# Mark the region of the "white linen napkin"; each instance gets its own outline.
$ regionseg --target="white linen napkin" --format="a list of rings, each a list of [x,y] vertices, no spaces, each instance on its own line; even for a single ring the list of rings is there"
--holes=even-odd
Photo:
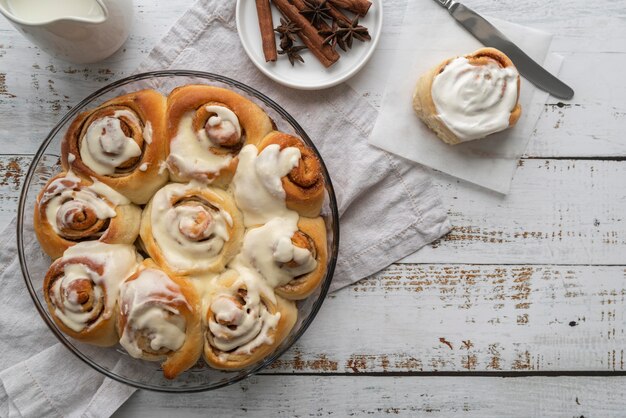
[[[231,0],[199,0],[174,26],[141,66],[140,70],[175,68],[203,70],[222,74],[246,83],[266,94],[280,104],[298,120],[316,144],[330,171],[339,203],[341,234],[340,254],[331,290],[336,290],[374,273],[446,233],[450,229],[446,214],[425,170],[369,145],[366,140],[376,117],[376,111],[346,85],[320,92],[300,92],[279,86],[262,75],[251,63],[241,47],[235,27],[235,2]],[[15,221],[2,234],[0,240],[0,302],[5,308],[0,318],[0,371],[0,416],[23,417],[54,416],[109,416],[133,393],[134,389],[104,377],[84,364],[59,343],[38,316],[22,280],[15,245]],[[404,7],[404,0],[385,2],[385,7]],[[110,363],[108,367],[128,367],[133,365]],[[39,251],[33,242],[29,242],[29,251]],[[43,255],[38,262],[49,264],[49,260]]]
[[[549,94],[537,89],[527,81],[522,79],[520,99],[522,114],[516,126],[483,139],[451,146],[438,139],[435,134],[418,119],[412,108],[412,97],[418,78],[446,58],[468,54],[484,46],[462,27],[441,7],[433,1],[416,1],[409,4],[394,63],[391,67],[379,116],[369,140],[371,144],[408,159],[504,194],[508,193],[517,162],[525,150]],[[551,34],[489,17],[492,23],[530,56],[554,74],[558,74],[562,61],[560,56],[548,53],[552,40]]]

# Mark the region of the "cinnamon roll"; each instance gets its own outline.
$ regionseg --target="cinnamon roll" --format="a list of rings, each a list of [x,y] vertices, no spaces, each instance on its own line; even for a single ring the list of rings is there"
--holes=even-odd
[[[220,272],[239,251],[244,230],[242,217],[231,196],[222,189],[208,187],[195,181],[188,184],[171,183],[159,190],[143,211],[140,229],[140,236],[147,252],[158,264],[175,274],[186,275],[208,272]]]
[[[200,310],[200,299],[194,287],[186,280],[164,272],[151,259],[145,259],[137,272],[120,285],[119,312],[117,326],[120,337],[120,343],[132,357],[153,361],[162,361],[163,376],[172,379],[195,364],[202,353],[202,336]]]
[[[300,138],[280,132],[274,131],[266,136],[260,143],[258,148],[261,154],[268,147],[277,145],[281,151],[291,147],[298,150],[300,154],[296,164],[280,179],[284,190],[287,208],[297,212],[302,216],[313,218],[319,216],[324,198],[324,181],[321,164],[314,151],[303,142]]]
[[[251,270],[242,268],[237,271],[229,269],[221,275],[209,299],[205,314],[204,357],[207,363],[213,368],[227,370],[237,370],[258,362],[275,350],[289,334],[297,319],[297,310],[294,303],[275,295],[262,278]]]
[[[482,48],[472,54],[446,60],[419,79],[413,98],[413,107],[419,118],[445,142],[452,145],[481,138],[514,126],[521,115],[521,107],[519,103],[520,79],[519,74],[512,62],[506,55],[494,48]]]
[[[51,265],[44,279],[43,291],[50,315],[61,330],[68,335],[78,340],[101,346],[110,346],[119,342],[115,327],[115,310],[120,283],[135,272],[140,260],[133,246],[120,244],[107,244],[96,241],[80,242],[71,247]]]
[[[159,187],[166,183],[168,176],[167,170],[162,166],[166,157],[166,147],[164,135],[165,123],[165,98],[159,93],[153,90],[143,90],[112,99],[92,110],[80,114],[71,124],[63,139],[61,148],[62,154],[61,159],[63,167],[66,171],[72,170],[81,177],[93,177],[108,185],[138,204],[145,204]]]
[[[249,230],[245,235],[240,256],[236,258],[235,263],[240,263],[256,270],[262,275],[270,286],[275,288],[275,293],[287,299],[298,300],[306,298],[319,286],[325,275],[326,271],[327,258],[326,227],[322,218],[298,218],[293,216],[285,218],[275,218],[260,227]]]
[[[182,182],[194,179],[225,187],[231,180],[237,165],[236,157],[241,148],[248,144],[257,144],[273,127],[272,121],[262,109],[247,99],[229,90],[206,85],[187,85],[173,90],[167,99],[168,125],[167,137],[169,142],[168,165],[173,180]]]
[[[80,241],[93,240],[111,244],[133,244],[139,233],[139,223],[141,216],[141,209],[126,198],[98,180],[91,181],[79,178],[72,171],[54,176],[39,194],[35,205],[34,218],[34,229],[43,250],[53,259],[60,257],[66,249]]]

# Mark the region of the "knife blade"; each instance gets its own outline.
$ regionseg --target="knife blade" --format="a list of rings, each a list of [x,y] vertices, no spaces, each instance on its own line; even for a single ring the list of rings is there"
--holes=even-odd
[[[540,89],[548,92],[555,97],[570,100],[574,95],[574,91],[568,86],[560,80],[551,74],[524,52],[501,32],[485,19],[476,12],[460,3],[449,0],[434,0],[445,8],[446,8],[452,17],[477,39],[484,45],[498,49],[507,55],[515,65],[519,72],[529,81]]]

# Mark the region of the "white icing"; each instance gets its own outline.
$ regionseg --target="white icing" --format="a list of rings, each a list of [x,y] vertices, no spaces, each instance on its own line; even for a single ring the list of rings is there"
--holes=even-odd
[[[124,196],[109,186],[99,181],[95,178],[91,177],[93,184],[86,188],[93,191],[99,195],[104,197],[112,203],[117,206],[129,204],[131,203],[129,199]]]
[[[301,155],[300,150],[294,147],[288,147],[281,150],[279,145],[273,144],[263,149],[259,155],[255,145],[245,145],[239,154],[239,163],[232,184],[236,201],[244,216],[244,223],[246,227],[263,224],[276,217],[288,217],[290,212],[285,205],[285,193],[282,183],[281,178],[286,175],[294,168],[298,166]]]
[[[149,163],[143,163],[139,166],[139,170],[143,172],[145,172],[147,170]]]
[[[147,121],[144,127],[143,134],[143,136],[142,134],[144,140],[147,144],[151,144],[152,142],[152,137],[153,133],[152,126],[150,122],[151,121]]]
[[[62,260],[69,260],[79,258],[88,258],[96,264],[104,266],[102,276],[84,264],[70,262],[65,265],[63,276],[58,278],[52,286],[50,295],[55,307],[54,314],[67,326],[74,331],[79,332],[85,329],[92,315],[91,311],[81,312],[81,306],[77,304],[77,295],[72,293],[65,300],[62,295],[74,280],[87,279],[92,282],[94,299],[97,307],[103,305],[103,311],[96,322],[110,318],[117,299],[120,283],[135,272],[139,259],[135,249],[132,245],[115,244],[106,244],[95,241],[79,242],[65,251]],[[103,297],[106,291],[106,298]]]
[[[223,352],[232,352],[236,354],[249,354],[256,348],[262,345],[273,343],[273,337],[268,333],[277,327],[280,320],[280,311],[272,315],[262,302],[262,297],[276,304],[273,292],[267,288],[262,278],[256,273],[244,267],[238,267],[239,278],[231,287],[215,294],[211,300],[210,309],[214,314],[209,316],[208,327],[212,335],[212,345]],[[242,286],[246,288],[245,304],[241,307],[237,299],[237,290]],[[224,321],[229,325],[222,325],[216,321]],[[227,353],[222,353],[220,357],[227,356]]]
[[[241,252],[238,261],[255,269],[265,278],[270,286],[277,287],[289,283],[293,278],[313,271],[317,267],[317,262],[309,250],[295,246],[292,242],[291,238],[298,229],[297,222],[299,217],[294,212],[294,216],[272,219],[263,226],[249,230],[245,235]],[[291,267],[282,264],[293,261],[297,266]]]
[[[167,160],[168,164],[177,168],[182,175],[189,178],[198,178],[202,177],[206,179],[206,173],[215,175],[230,164],[233,158],[231,154],[220,155],[212,153],[210,148],[216,146],[209,139],[204,129],[194,133],[193,126],[194,111],[190,111],[181,118],[176,136],[171,140],[170,147],[170,153]]]
[[[431,95],[437,111],[437,115],[445,124],[462,142],[482,138],[490,134],[506,129],[509,125],[510,114],[517,102],[518,96],[518,84],[519,74],[514,67],[501,68],[496,62],[490,62],[484,65],[473,65],[464,57],[459,57],[451,61],[433,80]]]
[[[216,134],[214,135],[227,138],[235,134],[237,138],[241,138],[242,132],[240,124],[236,114],[226,107],[213,105],[205,106],[207,112],[216,114],[208,118],[208,124],[211,129],[211,133]],[[197,134],[204,134],[210,142],[216,146],[220,146],[219,141],[213,141],[207,134],[205,130],[203,130]]]
[[[229,240],[228,224],[232,225],[232,219],[228,213],[219,206],[219,197],[215,195],[216,199],[211,204],[217,208],[213,210],[200,205],[183,205],[171,206],[171,201],[192,191],[204,187],[195,182],[184,185],[175,183],[168,184],[157,192],[153,199],[151,212],[152,234],[168,264],[177,269],[208,269],[220,254],[225,242]]]
[[[140,122],[134,113],[125,110],[115,111],[113,116],[107,116],[94,120],[89,126],[86,133],[81,141],[80,152],[82,161],[92,170],[96,173],[102,175],[114,174],[116,168],[124,162],[130,159],[141,155],[141,149],[133,139],[126,136],[122,129],[119,117],[126,117],[129,122],[136,124],[139,130],[141,127]]]
[[[67,159],[69,164],[71,164],[75,161],[76,157],[73,153],[68,153],[68,157]]]
[[[40,205],[46,204],[45,211],[47,221],[56,233],[60,234],[60,228],[68,224],[73,214],[79,212],[84,208],[91,209],[99,220],[116,217],[115,207],[118,205],[129,204],[129,200],[103,183],[96,181],[90,186],[74,190],[79,187],[80,181],[70,170],[64,177],[60,177],[51,182],[43,193]]]
[[[183,345],[186,337],[186,320],[172,305],[182,303],[191,309],[187,301],[180,291],[180,287],[161,271],[156,269],[148,268],[140,272],[136,279],[123,283],[120,292],[120,301],[122,314],[127,316],[127,322],[122,332],[120,343],[130,355],[136,358],[142,358],[143,352],[137,343],[137,333],[141,333],[149,339],[151,349],[155,351],[165,348],[171,351],[176,351]]]

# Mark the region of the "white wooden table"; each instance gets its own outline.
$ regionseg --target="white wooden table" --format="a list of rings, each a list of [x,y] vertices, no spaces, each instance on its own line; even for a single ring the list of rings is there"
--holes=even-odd
[[[626,134],[626,0],[467,0],[467,4],[483,13],[555,33],[554,50],[567,58],[561,76],[577,90],[574,101],[565,104],[554,100],[546,105],[524,158],[520,162],[510,195],[502,197],[441,174],[435,178],[455,228],[449,235],[406,260],[329,297],[311,328],[295,347],[262,374],[220,391],[183,396],[138,391],[119,411],[117,416],[169,416],[182,413],[200,416],[337,416],[368,415],[379,416],[520,415],[601,416],[626,414]],[[121,51],[101,64],[85,67],[54,60],[26,41],[4,21],[0,22],[0,228],[14,216],[22,180],[32,155],[51,126],[80,99],[105,84],[130,74],[193,0],[136,0],[136,17],[132,35]],[[377,106],[383,93],[373,78],[392,52],[383,45],[372,63],[350,83]]]

